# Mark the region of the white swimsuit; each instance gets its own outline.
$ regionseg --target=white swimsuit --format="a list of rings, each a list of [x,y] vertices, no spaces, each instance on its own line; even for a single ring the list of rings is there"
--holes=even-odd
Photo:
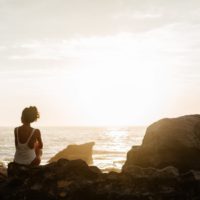
[[[35,129],[33,129],[29,137],[26,142],[27,143],[20,143],[18,135],[18,127],[16,130],[17,143],[15,155],[14,160],[16,163],[28,165],[32,163],[32,162],[36,157],[35,149],[33,148],[32,150],[28,145],[28,144],[34,133]]]

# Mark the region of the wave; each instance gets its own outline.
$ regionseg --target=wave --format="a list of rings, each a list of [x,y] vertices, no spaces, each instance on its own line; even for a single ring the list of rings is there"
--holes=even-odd
[[[126,152],[120,151],[114,151],[100,150],[93,150],[93,155],[96,154],[110,154],[117,155],[126,154]]]

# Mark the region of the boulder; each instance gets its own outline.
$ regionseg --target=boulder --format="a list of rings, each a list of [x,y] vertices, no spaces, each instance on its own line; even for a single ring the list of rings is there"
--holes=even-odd
[[[49,161],[49,163],[57,161],[62,158],[70,160],[82,159],[83,160],[88,164],[92,164],[93,162],[92,154],[93,150],[94,142],[91,142],[87,143],[78,145],[74,144],[68,146],[64,149],[53,156]]]
[[[200,170],[200,115],[189,115],[176,118],[168,118],[162,119],[154,123],[148,127],[141,146],[134,147],[129,151],[127,155],[127,159],[123,168],[124,169],[129,166],[136,165],[143,167],[147,167],[162,168],[169,166],[173,166],[177,168],[182,172],[192,169],[196,170]]]

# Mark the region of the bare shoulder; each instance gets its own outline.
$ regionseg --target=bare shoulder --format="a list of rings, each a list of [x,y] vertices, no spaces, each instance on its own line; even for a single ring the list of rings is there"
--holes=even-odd
[[[35,133],[37,137],[41,137],[41,133],[39,129],[35,129]]]
[[[18,130],[19,130],[23,127],[21,126],[17,126],[19,127],[15,127],[14,130],[15,134],[17,131]]]
[[[15,131],[21,127],[15,127],[14,130],[14,132],[17,132]]]

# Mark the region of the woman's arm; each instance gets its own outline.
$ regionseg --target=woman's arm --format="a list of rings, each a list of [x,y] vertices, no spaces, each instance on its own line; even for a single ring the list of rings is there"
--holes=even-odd
[[[43,144],[40,131],[39,129],[36,129],[35,135],[36,133],[36,139],[38,143],[38,148],[42,149],[43,148]]]

